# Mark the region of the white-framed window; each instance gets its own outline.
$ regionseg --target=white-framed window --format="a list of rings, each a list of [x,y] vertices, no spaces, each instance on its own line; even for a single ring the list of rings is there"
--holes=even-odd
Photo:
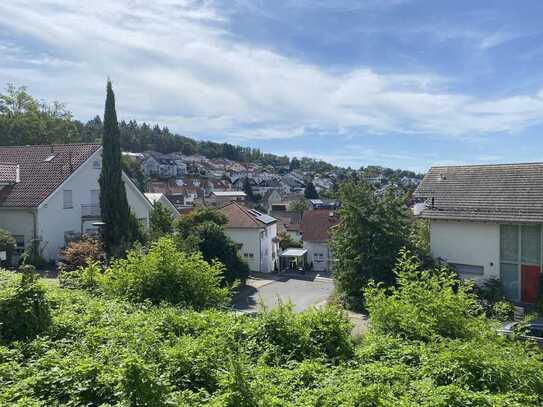
[[[253,253],[249,253],[249,258],[254,258],[254,254]]]
[[[69,209],[73,208],[73,197],[72,190],[63,190],[63,208],[65,209]]]

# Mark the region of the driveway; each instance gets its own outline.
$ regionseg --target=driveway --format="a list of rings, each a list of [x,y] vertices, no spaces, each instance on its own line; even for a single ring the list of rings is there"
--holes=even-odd
[[[234,308],[240,311],[249,312],[257,312],[260,303],[268,308],[276,307],[279,299],[285,303],[289,301],[293,303],[295,311],[299,312],[311,306],[318,306],[326,303],[333,291],[334,284],[332,279],[323,277],[281,276],[267,276],[260,278],[250,278],[238,294],[234,299]]]

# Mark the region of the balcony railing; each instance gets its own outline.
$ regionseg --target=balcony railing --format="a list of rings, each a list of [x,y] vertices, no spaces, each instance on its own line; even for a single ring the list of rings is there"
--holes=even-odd
[[[85,218],[99,218],[101,215],[100,205],[98,204],[82,204],[81,207],[81,216]]]

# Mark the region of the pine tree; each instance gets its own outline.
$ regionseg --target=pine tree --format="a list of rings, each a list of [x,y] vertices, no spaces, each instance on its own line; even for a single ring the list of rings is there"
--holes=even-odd
[[[120,134],[116,115],[114,94],[112,88],[111,81],[108,80],[104,115],[102,145],[103,144],[101,175],[99,179],[100,189],[100,203],[102,220],[105,224],[102,228],[102,237],[104,248],[109,256],[121,256],[127,247],[129,230],[129,208],[127,200],[125,186],[122,178],[121,161]]]

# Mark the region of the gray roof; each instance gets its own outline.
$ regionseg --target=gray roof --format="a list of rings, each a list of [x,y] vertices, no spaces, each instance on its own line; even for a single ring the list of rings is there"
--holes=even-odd
[[[529,223],[543,223],[543,163],[479,165],[432,167],[414,193],[413,197],[420,201],[425,200],[426,207],[421,214],[422,218],[435,219]]]

